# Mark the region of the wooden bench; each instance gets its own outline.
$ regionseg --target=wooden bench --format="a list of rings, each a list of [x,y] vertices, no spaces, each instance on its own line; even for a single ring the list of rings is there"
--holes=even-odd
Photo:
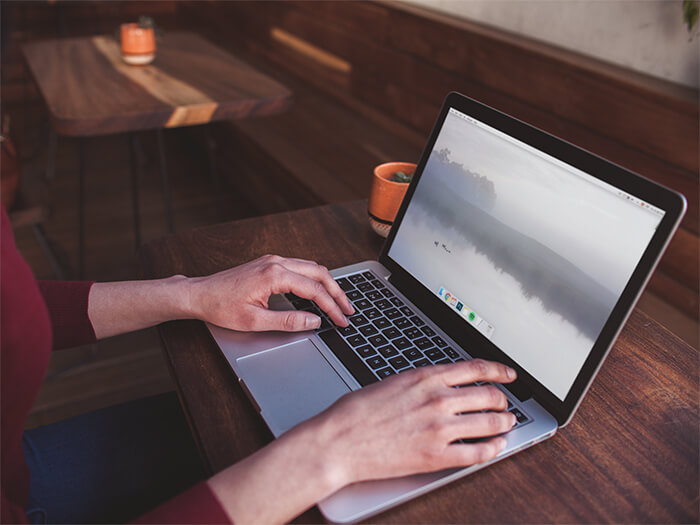
[[[231,148],[231,155],[257,156],[261,170],[244,178],[253,199],[260,184],[279,183],[278,203],[294,207],[365,197],[368,192],[372,165],[389,160],[416,160],[446,92],[457,90],[522,119],[687,195],[688,213],[648,288],[691,318],[698,319],[698,95],[697,91],[481,26],[393,2],[286,2],[181,3],[179,12],[209,38],[273,74],[292,87],[296,95],[294,109],[282,117],[238,124],[231,135],[243,148]]]

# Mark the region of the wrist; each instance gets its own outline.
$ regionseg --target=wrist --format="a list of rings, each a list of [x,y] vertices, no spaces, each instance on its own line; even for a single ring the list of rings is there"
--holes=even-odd
[[[169,286],[172,291],[171,295],[172,305],[172,319],[190,319],[197,318],[198,309],[194,297],[193,286],[195,279],[187,277],[183,275],[175,275],[163,280]]]

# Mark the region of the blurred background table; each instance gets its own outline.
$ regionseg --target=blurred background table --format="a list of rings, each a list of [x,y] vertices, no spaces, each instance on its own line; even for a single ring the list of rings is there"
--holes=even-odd
[[[698,523],[698,377],[697,352],[641,311],[635,309],[571,423],[551,439],[477,473],[370,519],[374,523],[399,523],[630,522]],[[331,268],[378,257],[383,242],[367,225],[366,199],[214,225],[172,235],[146,244],[141,251],[142,269],[146,277],[164,277],[179,273],[192,276],[212,273],[268,253],[313,259]],[[192,431],[209,472],[214,473],[254,452],[273,438],[240,387],[235,376],[201,321],[176,321],[159,327],[167,362]],[[315,507],[299,518],[302,523],[323,520]]]
[[[137,249],[140,244],[138,188],[138,146],[135,131],[157,130],[160,162],[168,231],[174,230],[170,202],[166,163],[162,145],[162,129],[205,124],[212,121],[238,119],[275,114],[285,110],[291,104],[291,92],[283,85],[197,35],[184,32],[167,33],[157,41],[156,61],[147,66],[129,66],[121,60],[119,44],[114,38],[103,36],[49,40],[25,44],[23,50],[29,67],[47,107],[55,133],[80,139],[79,192],[79,276],[84,275],[84,166],[83,157],[84,139],[91,136],[130,132],[130,144],[134,237]],[[56,145],[56,134],[51,134],[47,174],[51,174]],[[219,184],[211,154],[209,166],[214,184]]]

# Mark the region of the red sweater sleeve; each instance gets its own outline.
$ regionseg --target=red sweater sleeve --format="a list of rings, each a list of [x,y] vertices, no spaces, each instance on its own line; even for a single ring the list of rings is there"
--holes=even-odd
[[[137,519],[131,523],[144,524],[154,524],[158,523],[179,524],[226,524],[231,523],[221,504],[209,487],[204,481],[196,485]]]
[[[51,321],[53,336],[53,349],[63,349],[96,342],[96,338],[94,330],[88,316],[88,295],[93,282],[65,281],[38,281],[40,291],[48,310]]]

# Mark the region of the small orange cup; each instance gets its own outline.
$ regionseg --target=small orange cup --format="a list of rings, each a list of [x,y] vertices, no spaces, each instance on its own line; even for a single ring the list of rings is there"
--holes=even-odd
[[[388,180],[397,172],[403,172],[410,175],[415,172],[416,164],[404,162],[388,162],[375,167],[372,187],[369,198],[368,209],[370,224],[375,232],[386,238],[393,223],[408,188],[409,184]]]
[[[127,63],[141,65],[151,63],[155,57],[155,52],[156,48],[154,31],[153,28],[144,28],[140,27],[135,23],[122,24],[120,28],[122,56]]]

